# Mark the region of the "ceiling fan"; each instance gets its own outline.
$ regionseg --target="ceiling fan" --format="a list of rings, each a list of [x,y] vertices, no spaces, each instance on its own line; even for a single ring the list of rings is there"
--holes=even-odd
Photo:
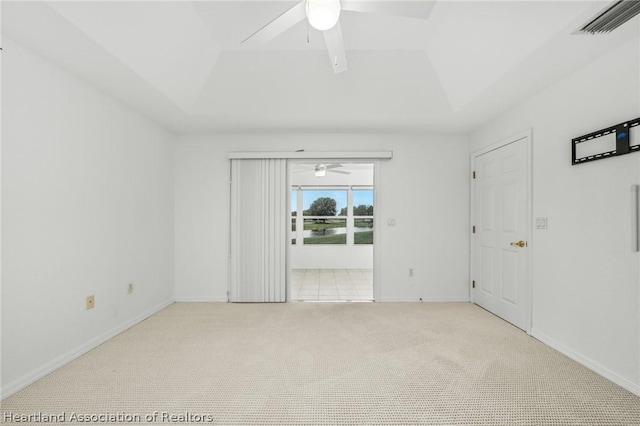
[[[339,19],[341,11],[350,12],[378,13],[413,18],[426,19],[430,14],[435,2],[419,0],[404,1],[360,0],[302,0],[245,39],[242,43],[247,46],[257,46],[267,42],[284,32],[306,18],[310,26],[323,32],[325,42],[335,75],[344,72],[348,69],[346,56]]]
[[[308,165],[301,165],[302,168],[299,170],[295,170],[294,173],[304,172],[309,171],[314,171],[316,177],[324,177],[327,172],[348,175],[352,174],[350,171],[342,170],[335,170],[344,166],[338,163],[326,164],[319,163],[314,166]]]

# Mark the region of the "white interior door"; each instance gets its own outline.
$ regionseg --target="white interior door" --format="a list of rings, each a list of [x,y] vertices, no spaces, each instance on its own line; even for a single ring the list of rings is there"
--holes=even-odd
[[[475,282],[474,295],[475,303],[522,329],[527,327],[528,298],[527,287],[527,263],[528,195],[528,141],[526,136],[498,148],[475,156],[474,203],[474,228],[472,247],[474,260],[472,278]]]

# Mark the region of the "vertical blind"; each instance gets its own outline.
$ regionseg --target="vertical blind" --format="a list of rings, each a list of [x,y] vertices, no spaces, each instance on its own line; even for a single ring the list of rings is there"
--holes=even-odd
[[[286,246],[288,234],[287,183],[287,159],[231,159],[231,227],[230,250],[230,286],[229,301],[234,302],[286,302]]]

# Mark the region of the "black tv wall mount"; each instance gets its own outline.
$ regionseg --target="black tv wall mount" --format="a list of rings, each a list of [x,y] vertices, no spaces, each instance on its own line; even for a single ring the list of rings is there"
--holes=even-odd
[[[631,139],[630,134],[633,127],[640,125],[640,118],[635,119],[572,139],[572,165],[585,163],[615,156],[623,155],[640,150],[640,145],[631,146]],[[587,155],[577,158],[577,145],[592,141],[603,136],[609,135],[615,133],[615,150],[610,150],[593,154]]]

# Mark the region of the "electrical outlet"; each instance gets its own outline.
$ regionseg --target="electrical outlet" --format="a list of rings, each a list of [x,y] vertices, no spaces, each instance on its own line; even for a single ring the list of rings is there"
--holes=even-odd
[[[414,275],[414,270],[413,268],[409,268],[408,271],[408,275],[409,277],[413,277]]]
[[[134,291],[134,284],[135,283],[131,282],[128,284],[127,293],[128,294],[132,294]]]
[[[86,310],[93,309],[95,305],[94,296],[95,295],[91,295],[86,298]]]

